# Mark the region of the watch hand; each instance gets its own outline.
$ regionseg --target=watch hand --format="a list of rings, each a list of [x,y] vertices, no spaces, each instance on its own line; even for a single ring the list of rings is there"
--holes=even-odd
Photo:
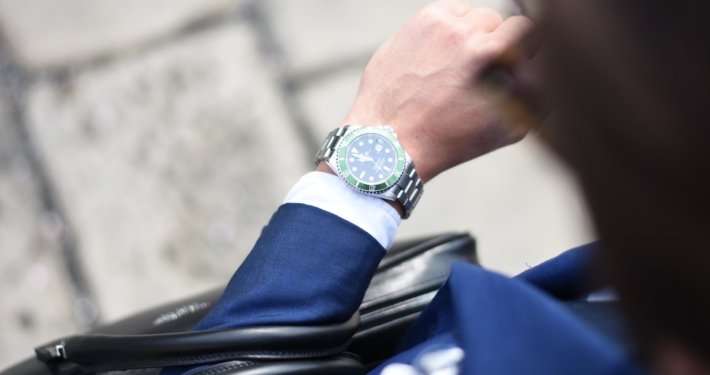
[[[381,168],[382,167],[378,165],[379,163],[379,160],[378,161],[378,162],[374,162],[374,159],[373,162],[375,165],[375,166],[379,172],[384,173]],[[382,159],[380,159],[380,160],[384,160]]]
[[[361,162],[370,161],[375,161],[370,157],[365,155],[359,154],[357,155],[353,155],[359,159],[357,160]]]

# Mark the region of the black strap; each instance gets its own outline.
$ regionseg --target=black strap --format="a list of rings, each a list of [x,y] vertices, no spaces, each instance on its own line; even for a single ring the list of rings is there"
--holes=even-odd
[[[361,364],[359,358],[348,353],[343,353],[339,355],[325,358],[319,358],[291,361],[250,362],[246,361],[232,361],[218,364],[202,369],[190,374],[191,375],[336,375],[363,375],[368,372],[367,368]]]
[[[229,360],[317,358],[336,354],[341,352],[349,345],[351,338],[357,330],[359,322],[359,314],[355,313],[347,322],[312,326],[277,326],[249,327],[219,330],[167,334],[122,336],[96,334],[70,337],[37,348],[36,353],[38,358],[49,365],[53,373],[64,375],[101,371],[107,371],[198,364]]]

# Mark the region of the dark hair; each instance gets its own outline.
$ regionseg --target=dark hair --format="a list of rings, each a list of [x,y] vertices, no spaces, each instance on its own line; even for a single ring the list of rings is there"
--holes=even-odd
[[[710,26],[707,1],[598,0],[585,3],[592,11],[577,9],[578,14],[571,14],[569,5],[550,8],[549,58],[546,70],[559,119],[548,130],[555,147],[577,172],[592,211],[597,230],[602,240],[603,264],[619,293],[632,330],[643,346],[650,351],[658,344],[670,339],[680,342],[706,359],[710,353]]]

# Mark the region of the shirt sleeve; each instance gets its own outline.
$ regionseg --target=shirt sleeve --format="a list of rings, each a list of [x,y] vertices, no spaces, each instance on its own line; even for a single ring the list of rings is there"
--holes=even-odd
[[[401,218],[396,210],[382,199],[359,194],[351,188],[339,177],[329,173],[315,171],[304,175],[286,196],[284,203],[300,203],[316,207],[333,214],[359,227],[377,240],[383,248],[387,249],[392,245],[399,226],[401,222]]]

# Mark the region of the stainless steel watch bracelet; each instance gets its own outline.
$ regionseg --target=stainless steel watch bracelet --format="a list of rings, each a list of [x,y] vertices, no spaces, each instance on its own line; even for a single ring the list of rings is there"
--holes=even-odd
[[[382,194],[377,194],[363,193],[365,194],[391,200],[396,200],[400,202],[404,208],[404,219],[408,218],[416,206],[423,192],[423,184],[416,171],[413,161],[409,160],[405,165],[403,172],[398,181]],[[328,134],[324,143],[316,155],[315,160],[316,167],[322,161],[330,159],[337,150],[339,144],[353,126],[348,125],[343,127],[335,129]]]
[[[335,129],[328,134],[324,143],[316,155],[315,160],[315,165],[318,166],[321,161],[328,159],[332,156],[336,149],[336,147],[347,132],[351,126],[347,125],[346,126]]]
[[[404,172],[395,185],[392,186],[389,191],[393,193],[396,198],[403,206],[405,210],[404,219],[407,219],[416,206],[423,192],[423,184],[414,167],[414,163],[411,162],[407,164],[406,163]]]

